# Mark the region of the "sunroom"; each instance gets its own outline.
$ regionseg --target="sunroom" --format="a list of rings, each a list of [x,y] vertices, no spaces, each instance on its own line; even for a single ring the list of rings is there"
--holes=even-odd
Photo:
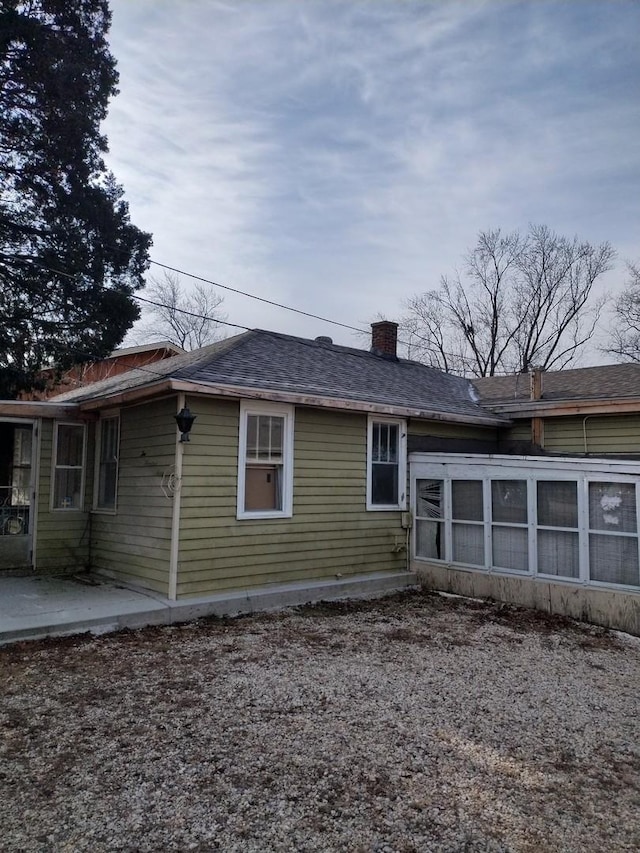
[[[638,523],[640,512],[640,463],[633,461],[541,457],[433,455],[413,453],[410,459],[411,489],[414,519],[413,556],[415,562],[506,578],[512,577],[628,592],[640,592],[640,567]]]

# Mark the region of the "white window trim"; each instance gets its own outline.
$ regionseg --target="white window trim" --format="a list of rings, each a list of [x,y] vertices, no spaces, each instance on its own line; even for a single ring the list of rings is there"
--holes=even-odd
[[[117,410],[103,413],[97,425],[95,438],[94,459],[94,480],[92,508],[92,512],[107,515],[116,515],[118,502],[118,485],[120,454],[120,443],[121,427],[120,412]],[[115,419],[116,417],[118,422],[117,426],[118,436],[117,446],[118,450],[116,464],[116,483],[114,507],[101,507],[98,505],[99,493],[99,480],[101,447],[102,427],[105,420]]]
[[[85,498],[87,435],[86,425],[75,422],[59,421],[55,421],[54,426],[50,494],[49,504],[51,512],[79,512],[84,510]],[[58,432],[59,426],[72,426],[81,428],[83,437],[81,469],[80,504],[78,507],[59,507],[55,505],[55,492],[57,464],[58,444]],[[63,466],[66,468],[73,468],[75,471],[77,466]]]
[[[294,434],[294,406],[290,405],[266,403],[259,401],[241,400],[240,405],[237,493],[237,518],[241,520],[254,519],[265,519],[290,518],[293,514],[293,476],[294,460],[293,456]],[[248,415],[270,415],[284,418],[283,443],[282,510],[267,510],[249,511],[245,510],[245,492],[247,421]]]
[[[370,415],[367,424],[367,452],[366,475],[366,510],[371,511],[392,511],[396,510],[405,511],[407,503],[407,425],[406,420]],[[398,471],[398,502],[394,504],[373,504],[372,499],[372,470],[373,428],[374,424],[390,424],[399,426]]]

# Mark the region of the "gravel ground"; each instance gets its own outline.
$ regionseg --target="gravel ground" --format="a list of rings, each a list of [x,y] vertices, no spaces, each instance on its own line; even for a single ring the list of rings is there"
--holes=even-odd
[[[368,851],[639,851],[640,845],[639,640],[518,609],[415,592],[374,602],[328,605],[233,620],[206,620],[190,625],[19,644],[0,649],[0,850],[11,851]]]

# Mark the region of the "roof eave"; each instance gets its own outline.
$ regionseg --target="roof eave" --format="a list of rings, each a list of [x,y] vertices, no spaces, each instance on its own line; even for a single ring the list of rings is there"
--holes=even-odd
[[[573,415],[617,414],[640,413],[640,397],[632,398],[616,398],[592,400],[567,400],[551,401],[547,400],[533,401],[529,400],[525,401],[505,403],[492,403],[488,401],[483,401],[483,405],[495,412],[518,418],[531,417],[555,417]]]
[[[487,427],[506,426],[509,422],[508,417],[487,412],[470,415],[404,406],[400,406],[299,393],[221,384],[215,384],[168,378],[162,381],[131,389],[85,400],[78,403],[82,411],[90,411],[135,403],[160,395],[173,392],[181,392],[206,396],[225,397],[236,399],[250,399],[274,401],[320,408],[327,408],[407,418],[411,417],[416,418]]]
[[[17,418],[26,418],[30,419],[42,417],[47,417],[57,419],[61,419],[67,417],[71,417],[78,413],[79,407],[78,403],[59,403],[48,401],[0,401],[0,418],[4,417]]]
[[[497,416],[490,413],[474,415],[468,415],[392,405],[298,393],[229,385],[197,383],[186,380],[171,380],[172,390],[188,393],[210,396],[276,401],[319,408],[327,408],[408,418],[408,417],[490,427],[504,426],[509,423],[509,419],[502,416]]]
[[[170,378],[163,380],[142,386],[102,395],[80,401],[76,404],[84,411],[90,411],[119,406],[138,402],[164,394],[173,390]]]

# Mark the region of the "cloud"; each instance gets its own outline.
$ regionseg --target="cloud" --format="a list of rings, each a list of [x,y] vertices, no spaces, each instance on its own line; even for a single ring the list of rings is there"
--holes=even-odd
[[[594,2],[439,2],[246,0],[236,3],[163,0],[113,0],[112,48],[121,72],[121,94],[113,103],[106,128],[112,150],[110,161],[129,198],[134,222],[154,232],[154,258],[303,309],[355,324],[380,312],[398,317],[402,300],[453,270],[482,227],[524,228],[532,221],[597,242],[609,238],[626,256],[637,256],[639,83],[640,63],[634,37],[640,23],[640,6],[623,0],[612,7]],[[230,295],[224,306],[232,321],[318,335],[326,328]]]

